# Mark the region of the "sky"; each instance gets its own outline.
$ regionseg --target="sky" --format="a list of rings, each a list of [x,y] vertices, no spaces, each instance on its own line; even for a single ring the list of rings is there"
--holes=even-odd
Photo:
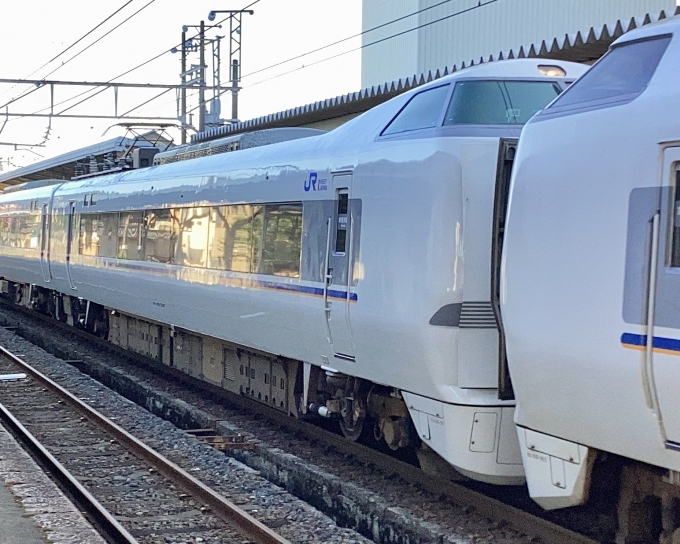
[[[114,0],[107,2],[88,0],[5,0],[3,4],[3,31],[0,35],[0,79],[41,79],[65,81],[108,81],[159,55],[157,59],[114,81],[129,83],[180,84],[180,54],[168,52],[181,42],[182,25],[214,24],[227,16],[218,14],[214,22],[207,20],[210,10],[253,9],[254,15],[244,14],[242,28],[242,89],[239,94],[239,120],[245,120],[358,90],[360,86],[361,37],[352,37],[361,33],[361,0]],[[4,172],[127,133],[115,119],[18,118],[6,117],[6,113],[50,113],[51,92],[50,86],[0,83],[0,142],[20,145],[0,145],[0,166]],[[76,103],[94,93],[86,87],[54,86],[54,113],[73,106],[67,113],[81,115],[114,115],[116,100],[114,90],[108,89],[80,104]],[[159,117],[175,117],[177,113],[176,92],[172,90],[142,106],[147,101],[163,91],[159,89],[119,89],[117,100],[118,113]],[[223,27],[207,29],[206,39],[222,36],[222,86],[228,86],[228,21]],[[222,99],[222,118],[231,119],[231,92]],[[188,110],[197,106],[195,91],[189,91]],[[72,45],[112,14],[111,18],[77,44]],[[187,64],[199,64],[198,53],[191,53]],[[179,130],[170,129],[176,143],[180,141]],[[198,29],[188,28],[188,36],[194,35]],[[194,111],[193,122],[198,127],[198,114]],[[350,38],[330,47],[323,47],[346,38]],[[305,56],[319,47],[323,50]]]

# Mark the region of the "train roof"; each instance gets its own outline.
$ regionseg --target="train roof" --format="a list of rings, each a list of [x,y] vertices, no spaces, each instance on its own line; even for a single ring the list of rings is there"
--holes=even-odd
[[[573,62],[547,59],[533,59],[513,59],[482,64],[467,68],[433,81],[425,86],[414,88],[414,92],[426,87],[460,79],[494,78],[507,79],[555,78],[554,74],[548,77],[545,70],[541,72],[541,67],[558,67],[565,71],[564,79],[576,79],[586,72],[589,66]]]
[[[680,30],[680,16],[676,16],[668,19],[661,20],[630,31],[619,38],[612,44],[612,47],[625,43],[637,40],[651,37],[659,35],[674,34]]]

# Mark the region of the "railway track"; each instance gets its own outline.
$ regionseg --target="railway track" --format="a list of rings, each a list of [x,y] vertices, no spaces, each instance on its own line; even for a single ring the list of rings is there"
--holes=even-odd
[[[238,410],[256,414],[256,418],[267,421],[276,427],[331,448],[361,465],[375,468],[390,478],[398,477],[430,494],[460,506],[463,510],[490,519],[497,527],[510,527],[540,542],[562,544],[593,544],[603,540],[588,537],[545,519],[464,486],[427,475],[416,467],[355,443],[349,442],[337,435],[314,426],[292,419],[248,399],[234,395],[173,370],[150,362],[146,359],[136,357],[128,352],[123,353],[128,358],[135,358],[147,368],[153,368],[153,373],[163,372],[174,381],[180,380],[193,387],[225,399]],[[93,337],[65,325],[61,330],[67,334],[85,339],[89,345],[93,343]],[[253,452],[236,456],[247,463],[262,452],[264,445],[258,445]],[[101,341],[98,347],[107,349],[119,355],[123,352]],[[276,462],[268,456],[264,463],[251,465],[258,469]],[[158,409],[156,413],[176,413],[166,404]],[[190,426],[211,426],[205,419],[191,422]],[[28,319],[44,318],[19,310]],[[146,405],[161,405],[157,397]],[[217,427],[220,417],[215,417],[213,422]],[[142,393],[137,391],[134,396],[139,397]],[[69,358],[80,357],[74,353]],[[78,366],[83,369],[83,360]]]
[[[183,541],[268,544],[285,544],[289,542],[231,502],[155,451],[7,349],[0,347],[0,401],[0,418],[41,462],[90,517],[108,541],[118,543],[157,542],[159,538],[182,536]]]

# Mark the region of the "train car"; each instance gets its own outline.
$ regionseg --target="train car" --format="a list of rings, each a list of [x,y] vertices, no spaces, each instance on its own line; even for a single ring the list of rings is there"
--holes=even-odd
[[[423,462],[450,467],[469,477],[498,484],[523,483],[523,473],[504,358],[499,357],[498,330],[491,286],[499,260],[491,258],[501,225],[493,223],[496,186],[508,183],[515,143],[524,123],[587,69],[577,64],[524,59],[483,65],[455,73],[398,96],[326,134],[0,196],[0,216],[22,234],[19,246],[9,240],[0,249],[0,271],[7,293],[20,303],[46,312],[197,377],[296,416],[312,413],[338,417],[343,433],[352,440],[367,432],[394,449],[417,448]],[[14,216],[31,217],[30,229],[15,222]]]
[[[180,146],[155,154],[153,161],[153,165],[158,165],[235,151],[268,145],[285,141],[319,135],[327,132],[319,129],[293,127],[285,127],[281,128],[267,129],[238,134],[204,142]]]
[[[589,72],[524,127],[515,162],[503,254],[501,312],[509,365],[517,401],[516,420],[530,494],[546,509],[583,504],[592,485],[598,483],[591,470],[598,460],[619,458],[621,493],[619,542],[677,542],[680,536],[680,336],[680,100],[676,69],[680,56],[680,18],[675,18],[624,34]],[[609,481],[615,494],[617,481]]]

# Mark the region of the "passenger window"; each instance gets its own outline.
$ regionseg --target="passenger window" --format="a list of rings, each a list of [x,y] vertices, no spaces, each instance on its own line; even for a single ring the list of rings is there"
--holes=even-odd
[[[146,212],[144,220],[145,226],[145,260],[150,261],[169,264],[173,264],[176,251],[178,223],[175,217],[170,209],[162,209]]]
[[[97,232],[99,248],[98,252],[98,256],[116,258],[118,251],[118,213],[107,213],[105,214],[100,214],[97,226]]]
[[[253,248],[253,216],[255,212],[259,207],[248,205],[229,206],[227,218],[228,232],[226,241],[227,269],[232,271],[241,272],[251,272]]]
[[[204,207],[197,207],[195,208],[182,208],[175,211],[179,213],[179,240],[177,245],[175,263],[180,265],[205,268],[207,261],[208,228],[210,216],[210,208]]]
[[[676,174],[676,180],[674,200],[673,211],[673,225],[672,236],[671,259],[670,267],[680,267],[680,170]]]
[[[0,244],[5,247],[7,247],[10,245],[11,231],[11,218],[7,216],[0,217]]]
[[[446,85],[426,90],[415,95],[411,99],[402,109],[382,133],[382,135],[387,135],[428,128],[436,127],[443,109],[445,100],[449,90],[449,85]]]
[[[543,109],[560,94],[561,90],[555,82],[511,81],[463,81],[456,84],[444,121],[444,125],[463,124],[493,125],[524,124],[539,111]]]
[[[662,36],[623,44],[614,47],[556,100],[549,109],[577,106],[584,107],[624,103],[632,100],[644,91],[652,77],[670,41],[671,36]]]
[[[300,277],[300,262],[302,231],[302,203],[293,204],[277,204],[265,206],[264,235],[262,250],[262,258],[260,262],[260,273],[279,276],[294,277]]]
[[[241,204],[212,208],[209,236],[209,263],[207,267],[211,268],[241,272],[250,272],[252,259],[252,238],[253,206]]]
[[[254,206],[252,224],[252,245],[251,264],[250,268],[252,273],[262,273],[259,266],[262,259],[262,253],[263,249],[262,244],[262,239],[264,211],[264,206]]]
[[[97,256],[99,251],[99,214],[80,215],[79,236],[79,254],[89,256]]]
[[[40,221],[40,216],[34,213],[30,213],[20,216],[18,219],[18,247],[30,249],[37,249],[38,245]]]
[[[144,256],[143,239],[144,241],[143,212],[124,212],[120,214],[120,218],[118,230],[118,248],[117,257],[121,259],[132,260],[143,260]]]
[[[208,236],[208,268],[223,270],[227,270],[226,263],[226,248],[227,226],[226,217],[228,206],[211,208],[209,229]]]

